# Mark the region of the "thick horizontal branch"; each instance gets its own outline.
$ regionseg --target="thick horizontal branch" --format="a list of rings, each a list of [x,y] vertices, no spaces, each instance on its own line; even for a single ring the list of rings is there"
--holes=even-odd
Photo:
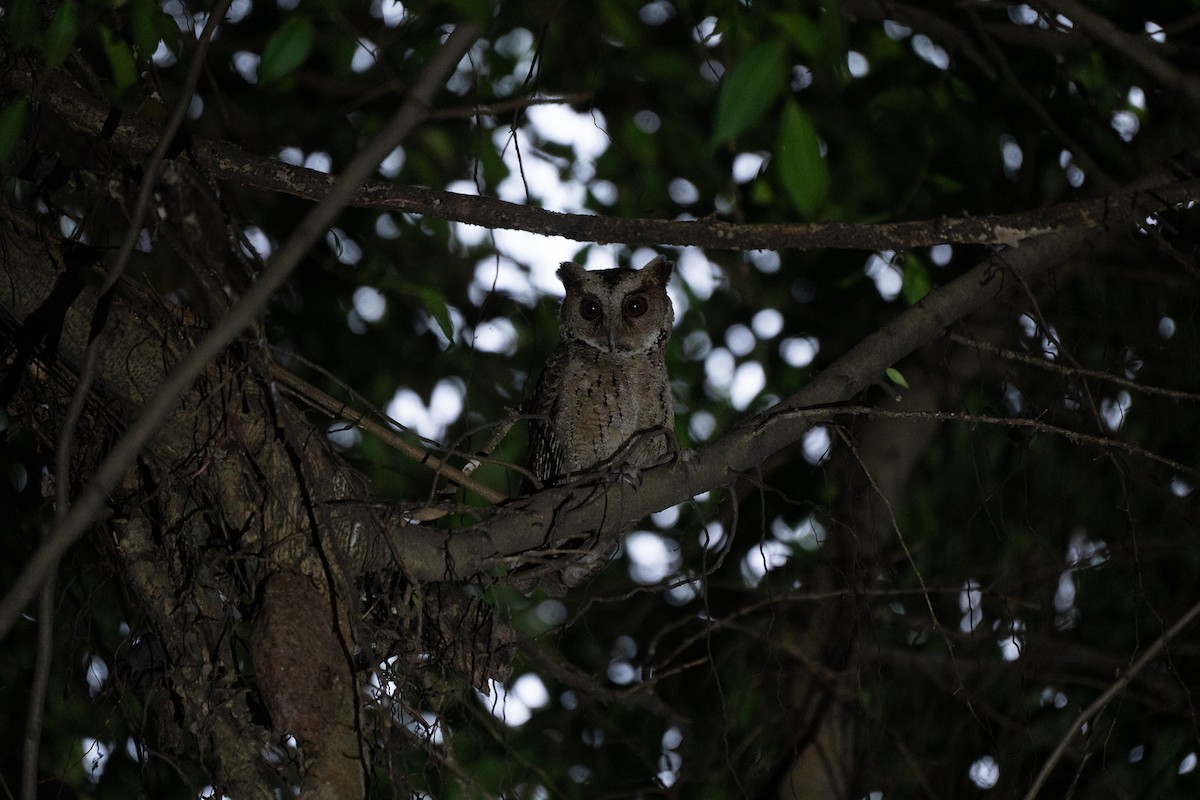
[[[776,224],[737,224],[714,220],[621,219],[595,215],[562,213],[490,198],[374,181],[365,183],[349,202],[355,206],[432,216],[455,222],[562,237],[583,242],[686,246],[733,250],[831,249],[896,250],[945,243],[1014,245],[1031,238],[1074,230],[1093,230],[1126,218],[1139,199],[1137,190],[1011,214],[948,218],[878,224],[828,223]],[[286,194],[317,201],[326,196],[337,177],[246,152],[234,144],[197,139],[185,149],[198,168],[213,177],[245,187]],[[79,87],[61,80],[51,82],[39,97],[44,110],[52,111],[78,131],[98,137],[109,120],[109,109]],[[135,116],[125,115],[111,133],[112,144],[138,155],[149,153],[157,141],[160,129]],[[1200,197],[1200,184],[1189,175],[1158,186],[1155,197],[1161,208]],[[20,91],[33,91],[34,77],[23,70],[12,70],[3,78]]]

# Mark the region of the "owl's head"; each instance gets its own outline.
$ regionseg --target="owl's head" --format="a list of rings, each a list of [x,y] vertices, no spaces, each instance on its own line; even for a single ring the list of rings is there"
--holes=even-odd
[[[660,255],[639,270],[620,268],[588,272],[581,265],[570,262],[562,263],[557,273],[566,290],[560,316],[563,340],[575,340],[602,351],[623,354],[646,353],[663,346],[669,337],[674,316],[672,305],[666,291],[667,283],[673,270],[673,263]]]

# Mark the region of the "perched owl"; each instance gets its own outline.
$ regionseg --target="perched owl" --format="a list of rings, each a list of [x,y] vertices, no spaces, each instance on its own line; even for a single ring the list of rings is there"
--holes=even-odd
[[[542,485],[561,485],[582,477],[662,464],[673,448],[674,411],[664,355],[674,316],[666,288],[674,265],[660,255],[640,270],[622,268],[588,272],[578,264],[564,262],[557,271],[566,291],[560,314],[560,343],[547,362],[533,399],[528,467]],[[526,591],[539,584],[551,595],[560,595],[599,570],[616,549],[620,531],[608,531],[600,535],[557,545],[558,555],[516,577],[517,586]]]
[[[674,415],[664,355],[674,316],[666,286],[674,265],[660,256],[639,270],[621,268],[589,272],[576,263],[564,262],[557,271],[566,291],[560,314],[560,343],[547,362],[533,399],[529,460],[530,469],[544,485],[558,484],[602,468],[647,467],[659,462],[668,451]],[[620,463],[607,464],[616,455]]]

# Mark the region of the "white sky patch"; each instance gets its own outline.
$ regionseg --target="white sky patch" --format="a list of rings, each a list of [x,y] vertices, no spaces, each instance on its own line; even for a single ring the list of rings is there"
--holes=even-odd
[[[394,28],[404,21],[407,15],[404,5],[398,0],[372,0],[370,12],[373,17],[381,19],[387,27]]]
[[[682,755],[677,751],[683,740],[683,734],[680,728],[673,726],[664,733],[661,742],[662,752],[659,759],[657,778],[664,786],[669,787],[677,780],[679,772],[682,766]]]
[[[696,42],[704,44],[710,47],[713,47],[721,43],[722,35],[716,31],[718,20],[716,16],[709,16],[701,20],[696,26],[693,32],[693,38]]]
[[[235,0],[231,4],[224,17],[225,21],[231,24],[236,24],[242,21],[250,12],[253,6],[251,0]]]
[[[378,322],[386,312],[387,302],[383,294],[373,287],[367,286],[359,286],[352,295],[352,304],[354,310],[362,320],[369,323]]]
[[[170,49],[163,40],[160,40],[155,51],[151,57],[151,59],[155,65],[161,68],[169,67],[176,63],[177,59],[176,55]]]
[[[847,68],[852,78],[862,78],[869,74],[870,70],[869,60],[861,53],[852,50],[847,52]]]
[[[981,789],[992,789],[997,785],[1000,775],[1000,769],[998,764],[992,756],[986,755],[972,763],[968,771],[968,778]]]
[[[263,230],[256,226],[250,226],[242,230],[246,241],[240,245],[248,257],[264,260],[268,259],[273,251],[273,246],[269,238]],[[247,243],[252,250],[247,251]]]
[[[733,381],[735,366],[735,360],[732,354],[724,347],[715,347],[709,354],[705,360],[705,389],[712,396],[719,399],[727,397]]]
[[[700,198],[699,190],[693,183],[681,177],[678,177],[671,180],[668,186],[668,194],[671,200],[678,205],[691,205],[697,202]]]
[[[783,314],[775,309],[767,308],[757,312],[752,319],[751,328],[755,336],[762,340],[767,340],[773,338],[782,332],[784,324]]]
[[[733,408],[738,411],[744,411],[765,387],[766,383],[765,371],[760,363],[756,361],[748,361],[739,365],[736,369],[730,389],[730,402]]]
[[[361,260],[363,253],[362,247],[343,230],[335,227],[326,233],[326,243],[339,262],[348,266],[354,266]]]
[[[531,306],[542,296],[562,297],[565,292],[556,274],[561,262],[573,260],[579,251],[580,243],[557,236],[551,237],[519,231],[496,230],[494,235],[497,251],[505,255],[495,258],[489,257],[477,262],[473,280],[468,289],[469,298],[477,306],[492,290],[504,292],[523,305]],[[590,247],[583,265],[589,269],[605,269],[617,266],[615,245]],[[465,226],[460,226],[456,231],[461,240]],[[519,265],[528,262],[528,270]],[[676,304],[677,317],[682,313]]]
[[[1081,168],[1074,162],[1072,153],[1065,149],[1060,152],[1059,161],[1060,165],[1066,174],[1067,182],[1074,188],[1079,188],[1084,182],[1085,178],[1085,174]]]
[[[565,605],[560,601],[556,599],[546,599],[537,605],[534,612],[537,619],[547,626],[551,628],[557,627],[565,622],[567,618],[567,611]]]
[[[785,565],[792,556],[792,552],[789,546],[774,539],[769,539],[750,549],[743,558],[741,565],[741,575],[746,585],[752,588],[758,586],[768,571]]]
[[[832,443],[830,434],[827,428],[822,425],[811,429],[804,434],[802,444],[805,460],[814,465],[819,464],[828,459]]]
[[[519,727],[527,722],[532,716],[532,709],[504,685],[489,678],[490,693],[488,694],[475,690],[479,702],[508,727]]]
[[[720,549],[725,543],[726,536],[724,526],[718,522],[711,522],[705,524],[699,533],[698,538],[700,546],[707,550],[711,551]]]
[[[427,439],[441,442],[448,426],[458,420],[463,411],[465,394],[461,381],[447,377],[438,382],[431,393],[430,401],[427,406],[417,393],[406,387],[399,388],[393,396],[386,409],[388,416]]]
[[[344,420],[335,420],[326,427],[326,437],[335,448],[344,452],[358,445],[362,439],[362,434],[361,430]]]
[[[97,655],[88,654],[85,658],[85,679],[87,683],[90,697],[95,697],[101,691],[109,676],[109,668],[103,658]]]
[[[534,673],[526,673],[514,680],[510,693],[530,708],[537,709],[544,707],[548,704],[550,699],[548,691],[540,677]]]
[[[869,257],[864,267],[865,274],[874,281],[877,290],[883,299],[889,301],[894,300],[900,293],[903,281],[902,274],[894,263],[896,254],[892,251],[883,251]]]
[[[655,27],[664,24],[675,16],[676,12],[673,6],[665,0],[653,0],[639,9],[639,19],[648,26]]]
[[[825,527],[810,514],[801,520],[796,526],[792,527],[782,517],[776,517],[772,522],[771,528],[772,536],[782,542],[794,544],[807,551],[817,551],[824,543],[827,535]]]
[[[661,128],[661,119],[658,114],[651,110],[647,109],[643,109],[634,115],[634,123],[638,130],[648,135],[656,133]]]
[[[377,45],[364,37],[360,37],[357,41],[356,48],[351,59],[351,72],[358,74],[365,73],[373,67],[377,62]]]
[[[1015,180],[1023,163],[1023,152],[1015,137],[1007,133],[1000,136],[1000,146],[1004,172],[1007,178]]]
[[[589,185],[589,190],[596,201],[604,205],[611,205],[615,203],[619,197],[619,193],[615,184],[610,181],[604,180],[594,180]]]
[[[640,585],[651,585],[659,583],[677,570],[681,562],[680,554],[678,545],[657,533],[648,531],[635,531],[627,535],[624,543],[625,551],[629,560],[629,573],[632,580]]]
[[[1021,656],[1024,644],[1024,636],[1025,624],[1019,619],[1014,619],[1008,628],[1007,635],[998,640],[1002,658],[1006,661],[1017,661]]]
[[[1157,23],[1153,21],[1145,21],[1144,28],[1150,39],[1155,42],[1161,44],[1166,42],[1167,38],[1165,30]]]
[[[543,140],[571,146],[574,152],[573,168],[583,167],[584,172],[572,172],[575,178],[586,181],[593,177],[595,172],[594,163],[608,148],[610,144],[605,118],[598,110],[580,114],[565,104],[545,104],[531,106],[525,110],[532,130]],[[524,148],[528,143],[522,142]]]
[[[688,424],[688,432],[693,441],[697,443],[702,443],[706,441],[715,433],[717,420],[710,412],[701,410],[695,412],[689,417]]]
[[[304,159],[303,167],[327,174],[332,171],[332,159],[329,153],[318,150],[308,154]]]
[[[982,596],[979,583],[973,580],[968,580],[959,594],[959,604],[962,615],[959,627],[961,632],[970,633],[982,623],[982,610],[981,606]]]
[[[114,748],[114,744],[102,742],[92,737],[84,737],[81,742],[82,752],[82,766],[90,782],[97,783],[101,777]]]
[[[809,67],[802,65],[796,65],[792,67],[790,87],[793,91],[801,91],[812,85],[814,78],[813,72]]]
[[[530,54],[534,45],[534,36],[527,28],[518,27],[496,38],[494,45],[496,51],[502,55],[515,59]]]
[[[1031,25],[1037,23],[1039,19],[1038,13],[1027,4],[1008,5],[1008,16],[1013,23],[1020,25]]]
[[[721,282],[720,270],[713,265],[699,248],[687,247],[681,250],[676,259],[676,273],[684,282],[692,293],[700,300],[708,300]]]
[[[923,34],[918,34],[912,37],[912,47],[915,53],[923,60],[940,70],[946,71],[950,65],[950,59],[946,50],[932,41],[929,37]]]
[[[680,517],[680,508],[677,504],[650,515],[652,520],[656,526],[662,529],[671,529],[676,526]]]
[[[929,257],[931,262],[936,266],[943,267],[950,263],[953,255],[953,246],[947,243],[933,245],[929,250]]]
[[[1131,142],[1138,132],[1140,128],[1140,120],[1134,113],[1124,110],[1115,111],[1110,120],[1110,124],[1113,129],[1124,142]]]
[[[530,280],[530,274],[508,257],[489,258],[477,262],[474,277],[468,289],[468,294],[472,304],[480,306],[489,294],[495,292],[507,295],[523,305],[531,306],[536,302],[538,294]]]
[[[712,348],[712,342],[707,332],[703,330],[692,330],[685,335],[682,342],[682,350],[685,358],[694,361],[700,361],[706,358]]]
[[[252,84],[256,84],[258,69],[261,58],[259,55],[248,51],[236,51],[232,57],[232,65],[236,73],[246,82]]]
[[[281,149],[276,157],[281,161],[294,166],[301,166],[304,161],[304,156],[303,152],[300,148],[292,146],[288,146]]]
[[[779,348],[781,356],[788,365],[797,368],[802,368],[810,365],[819,351],[819,342],[815,337],[809,336],[789,337],[780,342]]]
[[[757,340],[750,328],[740,323],[736,323],[725,330],[725,345],[735,356],[745,356],[751,353],[756,346]]]
[[[400,172],[404,166],[406,153],[402,147],[398,146],[379,164],[379,171],[382,176],[389,179],[395,178]]]
[[[484,323],[475,329],[473,339],[473,347],[478,351],[508,355],[514,355],[517,350],[518,338],[516,329],[512,322],[506,318],[495,318]]]
[[[1117,431],[1123,426],[1132,403],[1131,395],[1126,391],[1120,390],[1115,398],[1102,398],[1100,405],[1100,413],[1107,427],[1113,431]]]

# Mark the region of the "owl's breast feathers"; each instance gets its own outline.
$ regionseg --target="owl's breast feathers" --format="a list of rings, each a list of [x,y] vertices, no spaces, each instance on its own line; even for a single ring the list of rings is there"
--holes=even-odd
[[[569,339],[558,346],[548,361],[534,397],[531,431],[529,466],[543,484],[553,484],[572,476],[585,473],[609,460],[637,434],[673,427],[674,417],[662,348],[646,353],[632,354],[606,352]],[[663,454],[643,452],[644,448],[636,448],[635,466]]]

